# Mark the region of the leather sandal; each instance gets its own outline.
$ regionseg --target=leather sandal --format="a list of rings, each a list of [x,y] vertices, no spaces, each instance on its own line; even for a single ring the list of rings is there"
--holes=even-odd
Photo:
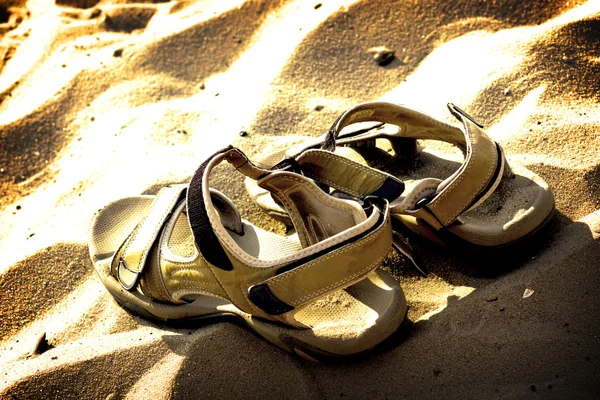
[[[110,204],[96,214],[92,223],[89,245],[92,261],[100,279],[117,302],[130,311],[146,318],[158,321],[188,323],[199,321],[226,320],[233,316],[264,338],[284,349],[311,360],[327,361],[368,352],[397,330],[405,318],[407,309],[404,294],[397,282],[386,272],[378,268],[391,247],[392,234],[389,202],[383,197],[371,196],[360,201],[337,198],[325,193],[309,178],[289,170],[266,170],[253,165],[240,150],[230,146],[209,157],[198,169],[188,185],[172,185],[161,189],[156,196],[145,195],[120,199]],[[225,160],[281,202],[295,229],[293,234],[282,236],[265,231],[242,219],[236,206],[222,193],[209,187],[209,177],[212,169]]]
[[[403,106],[385,102],[369,102],[351,108],[339,117],[324,138],[313,140],[264,159],[261,163],[274,169],[285,167],[292,159],[298,171],[312,178],[323,169],[328,169],[329,182],[324,182],[336,191],[342,191],[351,198],[364,191],[384,191],[385,187],[373,188],[374,181],[366,176],[366,169],[360,173],[347,168],[350,162],[368,166],[370,171],[375,170],[387,173],[405,184],[405,192],[390,203],[392,215],[403,226],[437,243],[457,245],[486,250],[504,248],[530,237],[550,220],[554,210],[554,201],[551,189],[543,179],[529,170],[513,162],[509,164],[503,148],[485,133],[479,123],[453,104],[448,104],[449,111],[461,122],[461,126],[453,126]],[[251,181],[246,180],[246,187],[251,197],[266,212],[284,222],[289,223],[288,216],[277,201]],[[438,142],[445,142],[461,150],[462,156],[455,157],[435,147]],[[355,123],[379,123],[369,129],[348,131]],[[327,186],[321,185],[325,190],[332,191]]]

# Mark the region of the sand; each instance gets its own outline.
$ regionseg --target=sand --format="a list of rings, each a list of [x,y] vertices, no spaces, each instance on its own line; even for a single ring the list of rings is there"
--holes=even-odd
[[[600,344],[597,306],[600,293],[600,0],[518,0],[290,1],[185,1],[35,0],[0,0],[0,367],[0,398],[166,399],[171,398],[596,398],[600,396]],[[185,182],[205,156],[232,142],[254,157],[287,147],[303,135],[320,136],[343,109],[362,101],[377,99],[401,102],[451,122],[444,105],[451,100],[478,119],[513,158],[542,176],[554,189],[558,213],[545,233],[521,255],[495,260],[475,259],[419,241],[414,244],[431,272],[427,278],[419,276],[403,259],[392,255],[383,266],[399,280],[408,298],[410,327],[365,361],[333,366],[315,364],[285,352],[235,324],[223,323],[181,330],[154,324],[124,312],[110,297],[94,273],[87,255],[87,232],[93,213],[111,200],[141,193],[154,193],[164,183]],[[265,217],[246,197],[240,177],[224,172],[215,179],[250,221],[281,234],[285,228]],[[373,52],[383,46],[395,52],[395,60],[383,68],[374,61]]]

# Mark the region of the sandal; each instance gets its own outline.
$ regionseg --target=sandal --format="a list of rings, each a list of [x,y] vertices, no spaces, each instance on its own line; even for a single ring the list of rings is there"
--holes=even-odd
[[[263,337],[280,347],[308,359],[324,361],[366,352],[394,333],[405,319],[407,308],[403,292],[398,284],[389,274],[378,267],[390,249],[392,234],[389,203],[385,198],[372,196],[360,202],[328,196],[310,179],[290,171],[269,171],[254,166],[240,150],[230,146],[207,159],[196,172],[189,185],[173,185],[161,189],[155,197],[147,195],[120,199],[110,204],[96,214],[92,224],[89,249],[94,266],[101,280],[115,300],[130,311],[152,320],[185,322],[229,319],[233,315]],[[224,160],[280,200],[291,217],[296,232],[286,237],[265,231],[242,219],[235,205],[223,194],[208,186],[210,171]]]
[[[371,102],[355,106],[340,116],[323,139],[309,142],[287,151],[282,160],[282,153],[265,158],[262,163],[274,169],[285,167],[292,160],[299,172],[320,182],[322,187],[329,186],[352,197],[365,190],[373,190],[372,183],[361,174],[348,175],[345,171],[349,162],[357,162],[391,174],[405,183],[406,189],[402,196],[391,202],[392,216],[410,230],[439,244],[463,245],[471,249],[487,250],[502,248],[528,239],[551,219],[554,209],[553,192],[542,178],[525,168],[516,164],[509,165],[501,146],[486,135],[478,122],[453,104],[447,104],[451,112],[462,124],[462,128],[449,125],[424,114],[399,105],[383,102]],[[289,224],[289,218],[281,206],[269,194],[247,179],[245,185],[252,198],[264,211]],[[440,150],[440,142],[445,142],[459,148],[463,155],[457,157]],[[375,128],[344,133],[355,123],[379,122]],[[319,180],[315,173],[324,169],[328,170],[328,181]],[[423,147],[417,145],[417,140],[428,140],[420,143]]]

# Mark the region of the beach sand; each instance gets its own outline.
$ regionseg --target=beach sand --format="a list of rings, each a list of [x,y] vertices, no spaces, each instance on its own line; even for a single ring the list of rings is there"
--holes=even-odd
[[[464,0],[210,1],[0,0],[0,398],[180,399],[189,398],[600,398],[600,120],[600,0]],[[392,254],[383,266],[398,279],[408,298],[410,325],[377,353],[362,361],[330,366],[309,362],[279,349],[241,327],[227,322],[185,329],[156,325],[128,313],[116,304],[96,276],[88,256],[87,233],[93,213],[116,198],[154,192],[166,183],[186,182],[205,157],[232,142],[254,158],[288,146],[304,136],[321,136],[343,110],[359,102],[378,99],[400,102],[452,123],[444,104],[452,101],[481,121],[512,158],[542,176],[554,190],[557,213],[547,230],[524,252],[497,259],[476,259],[416,239],[415,247],[431,272],[427,278],[419,276],[406,261]],[[264,216],[245,194],[242,177],[223,172],[215,181],[238,205],[244,217],[265,228],[282,233],[285,227]],[[396,59],[384,68],[373,60],[373,50],[383,46],[395,51]]]

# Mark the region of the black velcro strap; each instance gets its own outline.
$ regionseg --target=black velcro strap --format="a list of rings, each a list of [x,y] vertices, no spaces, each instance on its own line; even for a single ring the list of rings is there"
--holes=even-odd
[[[386,199],[391,202],[398,198],[405,190],[405,184],[400,180],[392,176],[388,176],[382,184],[376,190],[369,194],[369,196],[381,197]]]
[[[267,284],[263,283],[252,286],[248,291],[248,297],[252,303],[264,311],[271,315],[280,315],[294,309],[294,307],[282,301],[275,296]]]
[[[234,148],[232,146],[228,146],[209,157],[202,163],[195,173],[190,182],[187,197],[187,206],[189,222],[198,248],[203,257],[214,266],[224,270],[232,270],[233,267],[229,258],[225,252],[213,230],[207,213],[203,195],[203,179],[206,168],[212,159]]]

